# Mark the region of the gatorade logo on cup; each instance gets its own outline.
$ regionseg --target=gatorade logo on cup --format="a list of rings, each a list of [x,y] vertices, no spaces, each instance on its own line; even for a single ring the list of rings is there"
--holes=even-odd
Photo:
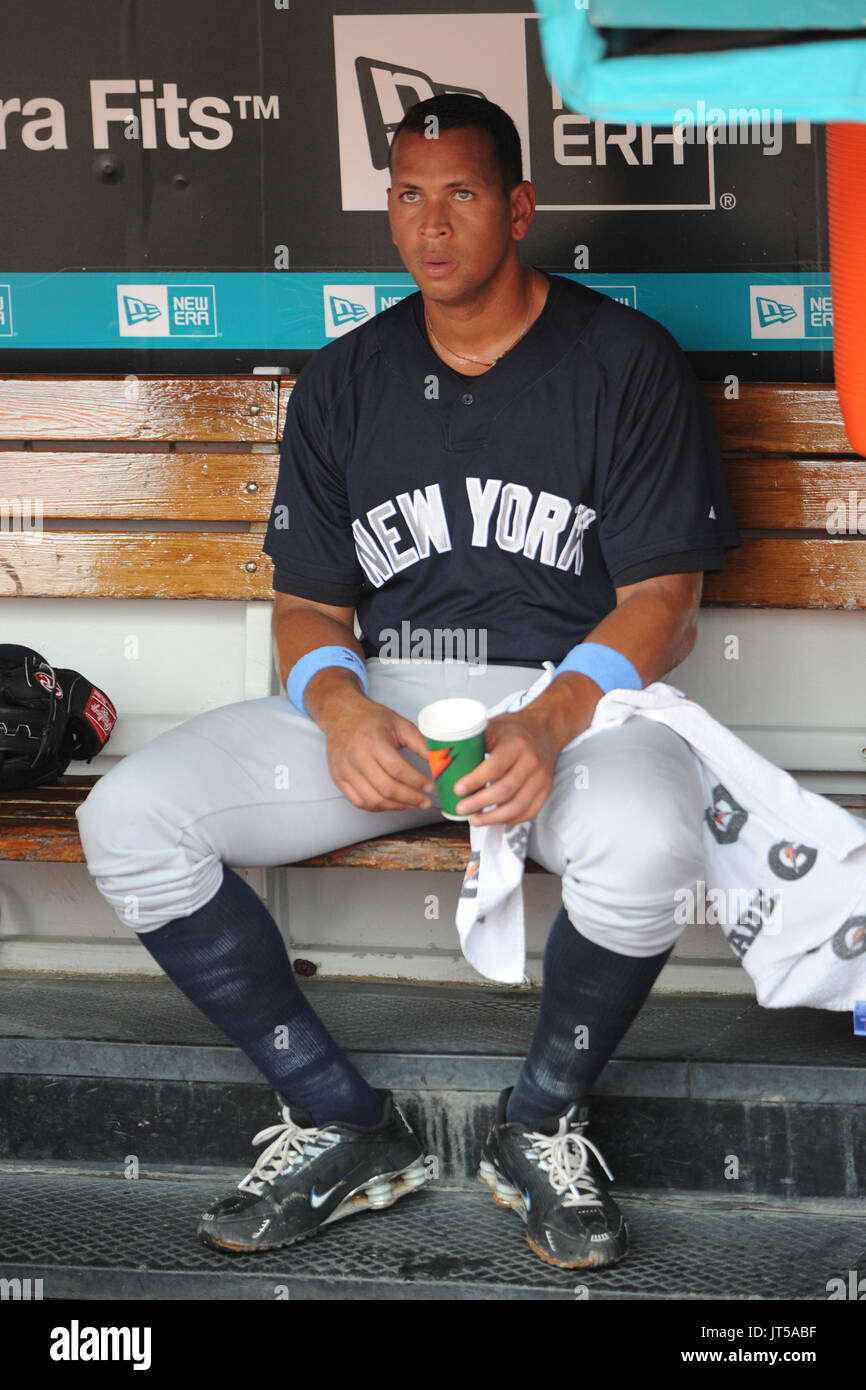
[[[429,764],[439,797],[443,815],[452,820],[469,821],[469,816],[456,814],[455,806],[460,799],[454,792],[454,784],[484,761],[487,718],[486,707],[479,701],[467,698],[447,698],[433,702],[422,709],[417,717],[417,725],[427,744]]]

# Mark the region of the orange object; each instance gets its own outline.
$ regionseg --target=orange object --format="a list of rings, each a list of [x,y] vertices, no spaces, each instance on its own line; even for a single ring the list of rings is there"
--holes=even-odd
[[[432,750],[428,749],[428,760],[434,780],[438,778],[447,767],[454,761],[455,755],[451,747]]]
[[[849,441],[854,452],[866,457],[866,123],[828,123],[826,127],[827,183],[831,279],[834,320],[834,371],[836,388]]]

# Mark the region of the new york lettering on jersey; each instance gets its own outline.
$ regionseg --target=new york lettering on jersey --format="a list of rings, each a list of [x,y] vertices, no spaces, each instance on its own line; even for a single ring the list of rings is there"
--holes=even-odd
[[[597,514],[589,507],[543,490],[536,496],[526,485],[468,476],[465,480],[468,507],[472,518],[472,546],[485,548],[491,543],[508,553],[519,553],[539,563],[580,574],[583,562],[583,533]],[[365,520],[354,518],[352,524],[357,556],[371,584],[378,588],[392,576],[430,556],[432,547],[439,555],[453,548],[440,485],[433,483],[410,494],[406,492],[367,511]],[[404,535],[393,523],[399,516],[404,523]]]

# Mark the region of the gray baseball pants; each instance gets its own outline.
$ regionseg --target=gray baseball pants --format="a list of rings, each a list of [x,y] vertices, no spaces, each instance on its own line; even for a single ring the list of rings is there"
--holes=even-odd
[[[296,712],[283,695],[230,704],[198,715],[126,757],[99,780],[76,814],[88,868],[98,889],[123,923],[141,935],[202,908],[220,888],[223,864],[244,867],[284,865],[373,836],[442,820],[434,792],[430,809],[373,813],[354,807],[329,776],[324,735],[314,722]],[[562,901],[572,925],[591,942],[625,956],[648,957],[667,949],[683,931],[674,916],[677,890],[695,891],[704,874],[702,840],[704,799],[696,761],[686,740],[657,722],[635,719],[616,729],[601,731],[558,759],[552,793],[532,824],[527,854],[562,879]],[[466,663],[380,661],[368,660],[369,696],[413,721],[425,703],[448,696],[472,696],[490,706],[534,683],[539,670],[518,665],[479,667]],[[417,755],[403,751],[410,762],[428,772]]]

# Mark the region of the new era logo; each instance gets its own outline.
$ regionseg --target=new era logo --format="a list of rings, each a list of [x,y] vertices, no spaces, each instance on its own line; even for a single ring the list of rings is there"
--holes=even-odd
[[[789,304],[784,304],[778,301],[758,296],[756,302],[759,324],[763,327],[773,324],[787,322],[791,319],[796,317],[797,311],[795,307]]]
[[[122,304],[127,324],[135,324],[145,320],[149,322],[158,317],[162,311],[158,305],[130,296],[123,296]]]
[[[833,320],[832,300],[829,285],[800,284],[778,285],[753,285],[749,285],[750,297],[750,326],[752,339],[777,339],[832,338]]]
[[[366,306],[341,297],[331,296],[329,301],[332,318],[335,325],[340,325],[350,322],[355,323],[369,316],[369,311]]]
[[[376,311],[374,286],[361,284],[349,285],[327,285],[323,285],[325,334],[328,339],[341,336],[362,322],[374,316]]]
[[[117,285],[118,331],[122,337],[140,336],[163,337],[175,336],[196,337],[217,335],[215,295],[214,285],[172,284],[128,285]]]
[[[416,288],[413,282],[409,281],[405,284],[396,283],[384,284],[323,285],[324,326],[326,338],[331,339],[341,336],[385,310],[398,303]]]

